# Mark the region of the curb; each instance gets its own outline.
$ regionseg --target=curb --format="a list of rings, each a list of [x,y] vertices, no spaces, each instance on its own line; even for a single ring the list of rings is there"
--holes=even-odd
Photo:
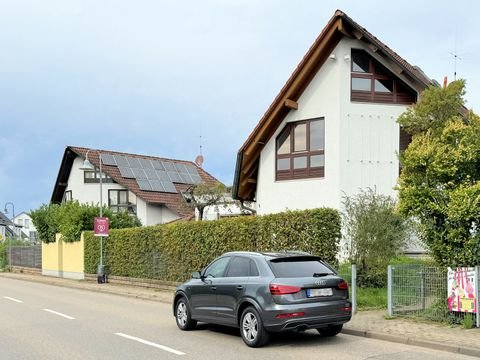
[[[376,332],[368,331],[352,328],[344,328],[341,332],[344,334],[369,338],[414,346],[422,347],[436,350],[454,353],[476,357],[480,357],[480,349],[468,347],[461,345],[450,345],[443,343],[415,338]]]
[[[172,303],[173,293],[168,295],[169,299],[168,300],[162,296],[158,296],[154,293],[150,294],[146,294],[122,291],[117,291],[108,284],[97,284],[85,282],[80,284],[80,280],[74,280],[66,281],[63,279],[59,281],[59,279],[46,277],[42,275],[34,276],[25,277],[21,275],[7,275],[7,273],[0,273],[0,277],[30,282],[41,283],[49,285],[73,289],[90,291],[91,292],[98,292],[113,295],[139,299],[163,303],[170,304]],[[166,292],[158,292],[166,295]]]

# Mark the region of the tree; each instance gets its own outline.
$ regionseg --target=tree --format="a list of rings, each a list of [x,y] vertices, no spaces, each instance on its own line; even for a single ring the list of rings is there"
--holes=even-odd
[[[199,220],[202,221],[204,216],[204,211],[206,207],[219,204],[224,198],[227,191],[227,189],[224,185],[220,183],[216,183],[212,185],[203,183],[194,185],[182,194],[186,205],[190,209],[197,210],[199,214]]]
[[[55,242],[57,232],[61,233],[65,242],[72,242],[80,240],[81,232],[87,230],[93,230],[93,226],[94,218],[99,216],[100,210],[99,206],[87,204],[81,204],[77,201],[71,201],[60,204],[56,204],[42,205],[37,209],[30,212],[33,224],[36,227],[41,241],[46,243]],[[109,208],[103,207],[103,216],[110,218],[110,229],[136,227],[141,226],[139,219],[125,212],[113,213]]]
[[[378,194],[373,189],[367,189],[354,196],[350,197],[345,196],[343,201],[344,209],[343,217],[344,221],[344,234],[349,245],[348,254],[350,262],[357,264],[358,272],[358,282],[360,286],[377,286],[381,287],[385,285],[386,269],[389,261],[400,253],[404,246],[409,235],[408,223],[401,215],[397,213],[395,200],[389,196]]]
[[[471,111],[464,110],[465,81],[461,80],[450,83],[446,88],[431,87],[424,91],[419,102],[408,109],[397,121],[412,137],[412,141],[405,152],[400,157],[402,168],[398,186],[399,194],[399,209],[403,214],[416,218],[420,224],[420,235],[436,261],[441,264],[451,266],[471,266],[479,263],[480,255],[480,117]]]

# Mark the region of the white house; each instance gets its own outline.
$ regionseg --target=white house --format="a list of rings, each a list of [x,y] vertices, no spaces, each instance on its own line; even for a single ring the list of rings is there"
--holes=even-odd
[[[297,209],[308,209],[326,206],[341,209],[344,196],[358,193],[360,189],[371,188],[382,194],[396,196],[395,187],[400,172],[398,154],[407,147],[410,137],[400,129],[397,119],[427,86],[439,84],[426,76],[420,68],[411,65],[378,39],[338,9],[320,34],[238,152],[233,189],[233,197],[242,201],[256,201],[258,215]]]
[[[374,188],[380,193],[395,196],[394,188],[399,174],[398,152],[406,148],[410,139],[398,126],[397,119],[427,86],[435,84],[419,68],[408,63],[392,50],[341,11],[337,11],[309,50],[239,151],[236,166],[233,194],[237,200],[256,201],[258,214],[281,212],[287,209],[305,209],[325,206],[341,209],[343,196],[357,193],[359,189]]]
[[[34,225],[30,216],[26,212],[22,212],[10,220],[16,225],[16,229],[18,229],[19,235],[23,238],[27,238],[34,243],[37,239],[37,231]]]
[[[137,215],[143,225],[152,225],[165,223],[184,218],[192,218],[193,211],[184,206],[183,199],[181,194],[194,184],[203,183],[212,184],[219,181],[194,163],[189,161],[175,160],[150,156],[68,146],[65,150],[51,199],[51,203],[59,203],[63,201],[77,200],[81,203],[100,204],[100,175],[102,179],[102,203],[114,211],[120,211],[124,210]],[[95,168],[87,171],[82,169],[86,157]],[[102,168],[102,175],[100,173],[100,160]]]

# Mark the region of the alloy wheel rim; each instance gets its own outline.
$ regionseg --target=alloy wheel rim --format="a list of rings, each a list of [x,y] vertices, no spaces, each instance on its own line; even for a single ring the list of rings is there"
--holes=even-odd
[[[258,332],[258,323],[257,319],[255,315],[249,312],[244,317],[242,325],[242,329],[244,337],[249,341],[252,341],[256,339]]]
[[[177,310],[177,319],[178,323],[182,326],[186,326],[185,325],[187,321],[187,309],[185,303],[182,302],[178,305]]]

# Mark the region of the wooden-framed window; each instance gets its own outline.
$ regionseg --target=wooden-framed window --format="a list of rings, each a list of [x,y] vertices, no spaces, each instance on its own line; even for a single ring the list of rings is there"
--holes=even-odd
[[[100,172],[96,170],[91,170],[93,171],[84,171],[84,183],[99,183],[100,181]],[[112,183],[113,179],[104,173],[102,174],[102,183]]]
[[[287,124],[276,139],[276,180],[281,180],[307,178],[324,177],[325,151],[325,122],[324,118],[316,118]]]
[[[411,104],[416,101],[416,93],[364,50],[351,49],[351,101],[383,103]]]
[[[133,209],[130,203],[129,204],[128,190],[108,190],[108,203],[109,207],[113,212],[128,211],[132,212]]]

